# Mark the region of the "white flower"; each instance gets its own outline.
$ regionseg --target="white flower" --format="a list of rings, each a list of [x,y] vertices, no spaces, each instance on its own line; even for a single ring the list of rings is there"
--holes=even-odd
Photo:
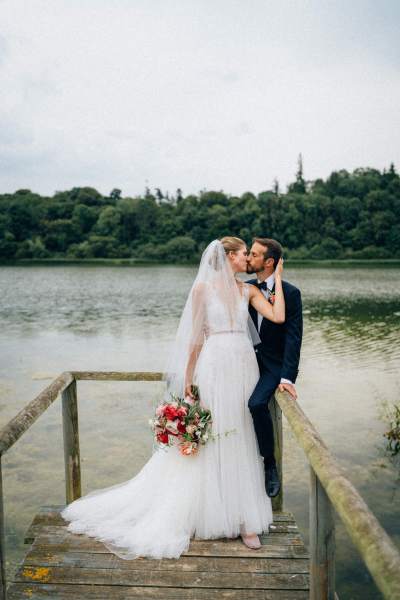
[[[177,423],[178,422],[169,420],[166,422],[165,429],[168,431],[173,433],[177,433],[178,431],[177,427]]]

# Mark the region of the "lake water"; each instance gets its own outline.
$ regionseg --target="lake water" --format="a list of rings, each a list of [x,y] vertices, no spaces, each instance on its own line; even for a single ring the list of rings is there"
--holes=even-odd
[[[185,298],[195,273],[195,267],[135,267],[75,266],[24,266],[0,268],[0,424],[5,423],[63,370],[162,370]],[[304,339],[298,384],[299,402],[370,507],[400,548],[400,465],[386,453],[383,434],[388,428],[384,410],[400,398],[400,269],[392,268],[286,268],[285,278],[301,288],[304,308]],[[152,441],[147,422],[156,401],[162,395],[163,383],[79,382],[78,387],[83,484],[84,492],[128,479],[140,469],[151,453]],[[40,505],[64,503],[64,474],[60,401],[56,402],[4,457],[5,505],[9,575],[23,554],[23,534]],[[285,508],[294,512],[304,536],[308,541],[308,468],[302,452],[285,425],[284,474]],[[340,598],[374,600],[380,597],[342,526],[337,524],[337,587]]]

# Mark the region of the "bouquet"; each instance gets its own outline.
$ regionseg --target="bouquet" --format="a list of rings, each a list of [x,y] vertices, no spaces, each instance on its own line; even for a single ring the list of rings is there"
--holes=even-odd
[[[178,445],[180,451],[184,456],[194,455],[198,452],[199,446],[205,444],[209,438],[212,424],[211,411],[200,406],[199,393],[197,386],[192,386],[192,393],[194,397],[194,401],[181,398],[171,393],[171,402],[162,402],[156,409],[154,419],[150,420],[150,425],[153,431],[156,442],[164,446]]]

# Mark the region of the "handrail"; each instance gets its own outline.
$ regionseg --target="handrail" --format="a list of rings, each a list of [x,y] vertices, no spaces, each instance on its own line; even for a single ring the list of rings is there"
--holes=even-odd
[[[163,373],[153,372],[113,372],[73,371],[64,372],[59,376],[2,428],[0,432],[0,600],[6,600],[7,596],[5,568],[5,539],[3,494],[2,457],[56,399],[61,393],[62,399],[62,413],[63,427],[66,499],[68,503],[81,496],[81,482],[77,403],[76,380],[109,380],[132,381],[160,381],[163,377]]]
[[[0,432],[0,456],[6,452],[31,426],[54,401],[61,392],[73,382],[74,378],[70,372],[65,372],[60,375],[33,400],[27,405],[13,418],[6,424]]]
[[[322,440],[315,428],[306,416],[298,403],[293,401],[287,392],[276,392],[275,396],[279,405],[299,443],[303,449],[309,462],[326,492],[333,506],[343,522],[347,531],[358,549],[367,567],[385,598],[394,599],[400,598],[400,553],[386,532],[379,523],[358,492],[346,477],[343,470],[339,466]]]
[[[286,418],[298,442],[304,451],[312,469],[312,489],[315,497],[309,502],[318,517],[327,518],[326,523],[321,523],[322,537],[332,535],[332,523],[329,516],[330,508],[327,504],[331,504],[343,522],[347,531],[358,549],[368,569],[385,598],[392,600],[400,598],[400,553],[331,454],[314,427],[297,403],[293,401],[287,392],[275,392],[276,401]],[[161,381],[164,374],[157,372],[122,372],[73,371],[62,373],[33,400],[16,415],[0,432],[0,600],[5,599],[3,502],[1,468],[1,457],[30,427],[61,393],[63,410],[65,465],[66,473],[66,494],[67,503],[80,496],[80,468],[78,422],[76,388],[76,380],[153,381]],[[333,571],[323,567],[324,574],[315,574],[315,582],[319,576],[325,590],[326,578],[331,578]],[[313,598],[328,598],[324,591],[314,589]],[[336,597],[333,590],[330,585],[329,597]],[[281,441],[278,454],[281,461]],[[330,546],[327,556],[332,551]]]
[[[130,381],[162,381],[163,374],[159,372],[131,372],[69,371],[61,374],[34,399],[26,406],[0,430],[0,455],[5,453],[30,427],[54,401],[60,393],[64,391],[74,380],[107,380]]]
[[[117,372],[111,371],[107,372],[99,371],[70,371],[71,375],[77,380],[104,380],[127,381],[159,381],[163,380],[164,374],[160,372]]]

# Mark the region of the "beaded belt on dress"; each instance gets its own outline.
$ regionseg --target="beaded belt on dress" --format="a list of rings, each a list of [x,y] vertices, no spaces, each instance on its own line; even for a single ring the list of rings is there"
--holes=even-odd
[[[217,331],[213,331],[208,333],[208,336],[219,334],[232,333],[239,333],[244,334],[247,332],[244,330],[221,330]]]

